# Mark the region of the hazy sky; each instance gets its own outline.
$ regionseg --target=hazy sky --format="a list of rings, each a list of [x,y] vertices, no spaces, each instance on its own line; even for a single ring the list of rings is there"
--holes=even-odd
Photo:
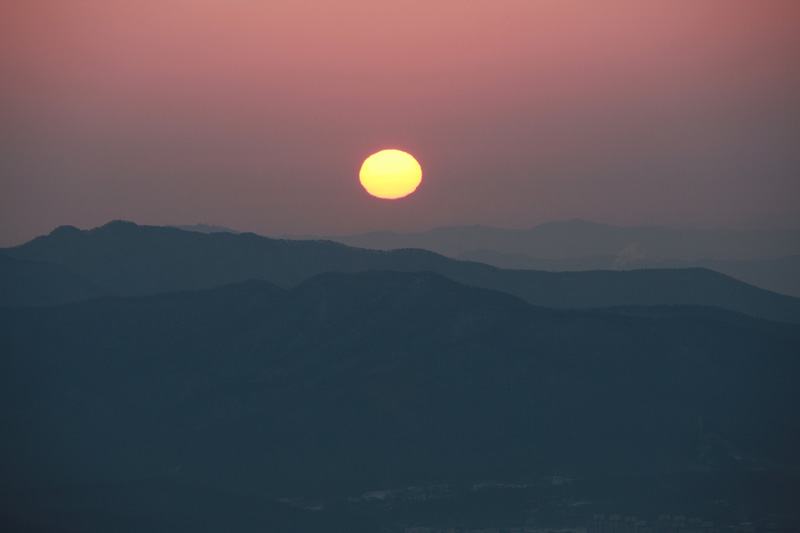
[[[655,224],[685,227],[800,227],[800,2],[793,0],[536,1],[468,0],[381,1],[161,0],[1,0],[0,21],[0,246],[15,245],[66,223],[87,229],[117,218],[148,225],[210,223],[266,234],[347,234],[380,229],[419,230],[441,225],[472,224],[517,227],[576,217],[624,225]],[[416,156],[423,167],[423,181],[416,193],[400,201],[378,200],[367,195],[358,182],[358,170],[365,156],[384,148],[403,148]]]

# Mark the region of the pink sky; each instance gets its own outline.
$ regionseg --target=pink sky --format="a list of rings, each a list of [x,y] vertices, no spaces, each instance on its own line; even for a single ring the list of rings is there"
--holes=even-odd
[[[623,225],[655,224],[686,227],[800,227],[800,2],[792,1],[476,1],[219,1],[3,0],[0,11],[0,246],[16,245],[65,223],[88,229],[118,218],[145,224],[212,223],[264,234],[342,234],[384,229],[421,230],[440,225],[471,224],[518,227],[575,217]],[[397,202],[370,198],[358,184],[358,168],[365,157],[383,148],[401,148],[417,156],[423,168],[423,182],[415,194]]]

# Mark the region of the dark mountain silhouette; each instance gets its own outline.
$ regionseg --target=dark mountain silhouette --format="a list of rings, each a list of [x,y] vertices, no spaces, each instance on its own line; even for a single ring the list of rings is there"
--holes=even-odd
[[[46,305],[85,300],[109,294],[108,291],[60,266],[42,261],[19,260],[0,254],[0,306],[25,306]]]
[[[655,226],[623,227],[596,223],[576,219],[568,221],[545,223],[529,229],[503,229],[477,225],[442,227],[418,233],[373,232],[354,236],[334,236],[325,238],[353,246],[376,249],[422,248],[455,258],[481,249],[502,253],[523,254],[533,258],[546,260],[606,256],[624,259],[633,257],[651,261],[678,260],[690,261],[712,259],[772,259],[800,254],[800,230],[732,230],[724,229],[710,230],[674,229]]]
[[[587,308],[623,305],[666,305],[683,304],[715,306],[759,317],[790,322],[800,322],[800,300],[758,289],[717,273],[704,269],[571,272],[562,273],[503,270],[483,264],[453,260],[425,250],[408,249],[388,251],[359,249],[328,241],[298,241],[270,239],[247,233],[237,235],[225,233],[204,234],[163,227],[139,226],[129,222],[114,222],[86,232],[72,227],[63,227],[18,247],[6,249],[2,252],[17,259],[45,261],[57,264],[112,292],[123,295],[144,295],[167,291],[203,289],[249,279],[260,279],[287,288],[321,272],[352,272],[372,270],[434,271],[462,283],[501,291],[518,296],[535,305],[559,308]]]
[[[54,307],[0,309],[1,395],[0,475],[4,514],[24,522],[36,517],[50,527],[80,524],[83,531],[102,531],[118,521],[137,519],[143,528],[216,531],[229,519],[238,531],[274,530],[369,531],[391,511],[388,507],[346,512],[346,496],[395,487],[531,482],[554,474],[598,481],[623,474],[645,478],[643,497],[661,498],[665,475],[678,495],[693,488],[682,476],[699,476],[707,498],[747,499],[751,494],[786,495],[786,484],[769,482],[769,476],[794,479],[800,461],[795,444],[800,436],[800,333],[796,327],[705,307],[624,308],[601,311],[562,311],[537,308],[506,294],[462,285],[434,273],[368,272],[318,275],[287,291],[258,280],[204,291],[97,300]]]

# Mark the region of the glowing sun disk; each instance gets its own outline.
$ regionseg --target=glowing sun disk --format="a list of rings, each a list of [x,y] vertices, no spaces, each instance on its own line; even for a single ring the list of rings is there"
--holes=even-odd
[[[395,199],[404,197],[415,191],[421,181],[422,174],[421,167],[414,157],[403,151],[392,149],[386,149],[378,152],[368,157],[362,165],[359,176],[362,186],[373,196],[386,199]]]

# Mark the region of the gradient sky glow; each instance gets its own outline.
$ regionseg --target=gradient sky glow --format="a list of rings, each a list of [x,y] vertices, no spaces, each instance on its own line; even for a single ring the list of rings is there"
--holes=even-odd
[[[88,229],[118,218],[145,224],[217,224],[264,234],[349,234],[381,229],[422,230],[441,225],[469,224],[520,227],[575,217],[623,225],[655,224],[684,227],[800,227],[800,2],[717,0],[607,1],[465,0],[385,1],[141,0],[3,0],[0,13],[0,246],[16,245],[65,223]],[[365,157],[385,147],[406,150],[419,159],[425,178],[416,193],[402,200],[384,201],[369,196],[359,185],[358,172]]]

